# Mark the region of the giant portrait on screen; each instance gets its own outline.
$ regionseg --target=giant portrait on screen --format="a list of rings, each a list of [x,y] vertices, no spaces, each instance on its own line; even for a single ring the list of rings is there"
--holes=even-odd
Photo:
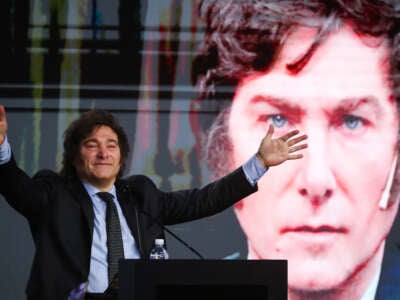
[[[201,128],[204,158],[215,177],[220,177],[242,164],[254,153],[269,124],[280,134],[296,128],[308,135],[308,146],[304,159],[287,164],[279,169],[271,169],[258,183],[259,191],[243,200],[235,206],[235,214],[247,240],[249,259],[288,259],[289,299],[366,299],[400,297],[397,278],[399,266],[396,221],[399,199],[398,141],[399,127],[399,24],[400,10],[396,1],[201,1],[199,12],[205,24],[205,34],[192,68],[192,77],[200,94],[194,103],[199,115],[193,122],[194,126]],[[211,108],[220,112],[215,119],[204,113]]]

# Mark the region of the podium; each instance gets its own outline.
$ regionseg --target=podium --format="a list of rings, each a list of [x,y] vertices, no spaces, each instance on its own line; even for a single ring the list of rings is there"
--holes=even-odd
[[[120,262],[119,277],[120,285],[119,300],[155,300],[168,299],[179,300],[183,299],[188,300],[198,299],[205,300],[233,300],[240,299],[287,300],[287,260],[281,260],[165,260],[141,260],[127,259]]]

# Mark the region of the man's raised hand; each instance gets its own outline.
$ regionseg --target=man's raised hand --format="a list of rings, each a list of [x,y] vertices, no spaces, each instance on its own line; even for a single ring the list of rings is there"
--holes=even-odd
[[[261,162],[267,167],[278,165],[282,163],[287,160],[299,159],[303,157],[303,155],[299,153],[295,153],[301,150],[307,148],[307,143],[300,143],[308,138],[306,135],[299,135],[299,130],[294,130],[287,133],[278,138],[274,139],[272,137],[274,130],[274,128],[271,124],[266,135],[263,139],[261,143],[258,151],[256,155]]]
[[[6,114],[5,109],[3,105],[0,105],[0,143],[1,145],[4,141],[6,135],[7,129],[7,125]]]

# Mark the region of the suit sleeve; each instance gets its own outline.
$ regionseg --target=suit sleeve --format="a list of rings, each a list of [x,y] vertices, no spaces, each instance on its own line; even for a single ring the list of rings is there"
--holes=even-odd
[[[44,211],[48,201],[48,188],[46,188],[46,181],[41,180],[37,180],[37,178],[43,177],[43,172],[39,173],[32,178],[18,167],[13,156],[12,156],[9,162],[0,165],[0,192],[11,206],[20,213],[29,219],[34,218],[40,218],[41,213]]]
[[[213,215],[221,212],[252,193],[258,190],[257,183],[253,187],[247,179],[242,168],[239,168],[226,176],[199,189],[184,190],[162,194],[162,211],[159,213],[163,216],[163,220],[166,225],[170,225],[182,222],[185,222]]]

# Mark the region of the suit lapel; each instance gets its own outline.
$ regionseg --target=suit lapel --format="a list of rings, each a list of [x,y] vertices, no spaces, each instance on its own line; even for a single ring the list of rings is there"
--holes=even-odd
[[[63,228],[62,238],[65,250],[71,258],[71,268],[76,267],[83,279],[87,278],[90,268],[91,249],[94,223],[94,213],[90,197],[79,179],[68,178],[65,182],[66,192],[63,196],[65,205],[64,204],[65,213],[63,216],[68,217],[66,224],[73,222],[68,226],[67,224],[64,229]]]
[[[400,247],[398,243],[396,243],[389,239],[386,241],[384,254],[383,261],[381,265],[381,272],[377,291],[375,299],[377,300],[396,299],[400,299]]]
[[[119,181],[115,183],[117,194],[117,198],[128,225],[133,235],[139,251],[141,256],[143,257],[143,252],[142,239],[139,220],[138,217],[137,209],[136,209],[134,196],[123,181]]]
[[[78,202],[81,208],[81,209],[86,221],[87,221],[90,239],[91,239],[93,233],[94,221],[94,213],[92,204],[91,199],[83,185],[79,180],[71,180],[68,185],[69,189],[72,194],[74,200]]]

